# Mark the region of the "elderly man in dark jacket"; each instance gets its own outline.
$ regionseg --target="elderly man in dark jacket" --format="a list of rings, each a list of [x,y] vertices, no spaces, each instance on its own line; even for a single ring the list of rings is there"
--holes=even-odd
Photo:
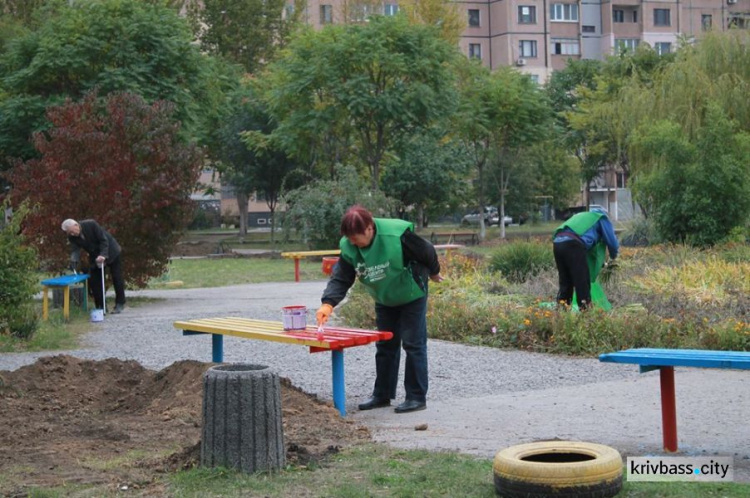
[[[62,230],[66,232],[71,248],[71,265],[74,269],[80,260],[80,250],[84,249],[89,254],[90,266],[90,281],[97,309],[103,309],[104,301],[102,276],[103,277],[102,267],[108,267],[114,285],[116,297],[115,307],[110,313],[120,313],[125,305],[124,281],[122,275],[122,267],[121,248],[113,236],[93,220],[83,220],[79,222],[72,219],[66,219],[62,224]]]

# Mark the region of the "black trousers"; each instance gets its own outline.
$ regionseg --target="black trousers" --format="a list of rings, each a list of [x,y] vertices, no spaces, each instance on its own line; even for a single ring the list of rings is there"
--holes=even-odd
[[[427,329],[426,321],[427,295],[403,306],[392,307],[375,304],[377,330],[392,331],[394,335],[391,340],[376,342],[376,376],[373,397],[380,399],[395,399],[398,381],[401,347],[406,352],[404,385],[407,400],[425,402],[428,388]]]
[[[581,242],[574,239],[562,242],[553,243],[553,251],[559,278],[559,290],[557,296],[557,302],[563,301],[570,307],[574,290],[576,294],[577,304],[581,310],[586,309],[591,301],[591,285],[589,268],[587,262],[587,251],[585,245]]]
[[[104,269],[108,269],[115,289],[115,304],[124,305],[126,301],[125,298],[125,286],[122,274],[122,260],[121,255],[113,260],[107,261]],[[89,284],[92,291],[97,309],[103,309],[104,304],[102,278],[102,269],[94,264],[89,268],[89,276],[90,274]]]

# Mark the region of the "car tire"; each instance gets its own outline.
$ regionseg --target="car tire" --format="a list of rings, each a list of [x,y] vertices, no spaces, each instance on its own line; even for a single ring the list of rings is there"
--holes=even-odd
[[[608,446],[592,443],[564,441],[547,441],[513,446],[499,451],[493,461],[494,482],[498,495],[507,498],[556,496],[587,498],[603,498],[615,496],[621,491],[623,467],[622,459],[618,451]]]

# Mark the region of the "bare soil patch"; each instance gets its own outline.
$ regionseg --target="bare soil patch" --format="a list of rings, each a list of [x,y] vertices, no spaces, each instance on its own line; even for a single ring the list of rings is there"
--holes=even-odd
[[[158,496],[163,485],[159,482],[164,473],[193,467],[199,463],[202,414],[202,375],[212,364],[193,361],[180,361],[158,372],[146,369],[136,362],[113,359],[92,361],[62,355],[42,358],[35,363],[11,372],[0,370],[0,496],[26,496],[30,488],[82,484],[105,485],[114,491],[124,486]],[[352,445],[370,440],[369,431],[341,418],[335,408],[296,388],[286,379],[282,379],[282,413],[288,464],[305,465]]]

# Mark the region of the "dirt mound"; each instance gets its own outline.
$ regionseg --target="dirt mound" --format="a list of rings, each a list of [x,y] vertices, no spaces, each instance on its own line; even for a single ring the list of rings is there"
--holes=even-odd
[[[159,485],[154,482],[160,473],[192,467],[198,463],[200,455],[202,375],[212,364],[192,361],[180,361],[158,372],[145,369],[138,362],[113,359],[90,361],[67,356],[41,358],[35,363],[12,372],[0,371],[0,472],[8,478],[0,481],[0,495],[25,495],[25,490],[33,486],[57,486],[66,483],[93,483],[142,489]],[[287,379],[282,379],[282,413],[288,462],[302,466],[345,447],[371,439],[368,431],[340,418],[333,407],[296,388]]]

